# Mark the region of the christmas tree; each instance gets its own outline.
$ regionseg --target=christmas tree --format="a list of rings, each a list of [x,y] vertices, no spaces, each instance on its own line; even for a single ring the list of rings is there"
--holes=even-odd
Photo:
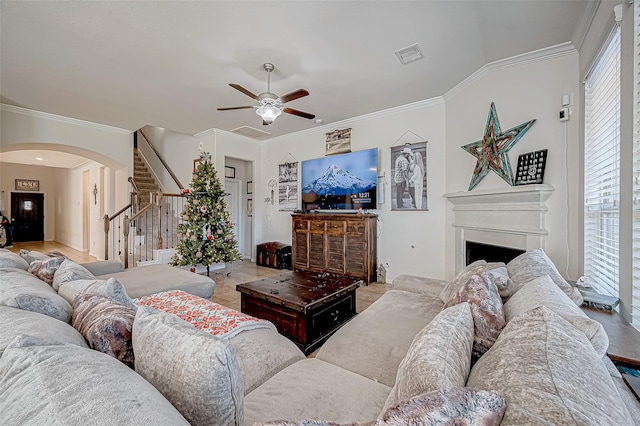
[[[194,171],[190,189],[181,190],[186,199],[182,213],[182,221],[178,226],[178,236],[180,240],[176,248],[177,252],[172,259],[172,265],[184,266],[200,264],[207,267],[207,275],[209,275],[209,266],[216,263],[232,262],[241,258],[233,232],[230,217],[230,213],[226,210],[225,193],[221,186],[215,169],[207,152],[200,152],[201,160]]]

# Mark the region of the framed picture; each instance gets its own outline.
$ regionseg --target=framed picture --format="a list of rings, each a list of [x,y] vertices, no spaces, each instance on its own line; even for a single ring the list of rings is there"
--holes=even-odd
[[[254,216],[253,215],[253,200],[251,199],[247,199],[247,215],[250,217]]]
[[[201,158],[198,158],[193,160],[193,167],[194,173],[200,163],[201,162]]]
[[[235,178],[235,167],[225,166],[225,178]]]
[[[336,130],[326,134],[326,155],[331,155],[335,154],[351,152],[351,128],[346,129]]]
[[[246,192],[248,195],[253,193],[253,182],[251,181],[247,181],[247,187]]]
[[[28,191],[39,191],[39,180],[16,179],[15,180],[15,190]]]
[[[424,211],[428,210],[427,199],[427,142],[419,142],[421,143],[407,144],[403,146],[391,146],[391,174],[392,178],[391,189],[391,211],[410,211],[420,210]]]

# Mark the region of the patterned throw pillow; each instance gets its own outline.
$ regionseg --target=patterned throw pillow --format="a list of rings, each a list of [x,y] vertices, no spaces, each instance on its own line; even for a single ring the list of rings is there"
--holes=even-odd
[[[505,267],[505,264],[501,262],[494,262],[488,263],[483,260],[478,260],[466,266],[464,270],[457,275],[452,281],[448,283],[440,293],[440,297],[443,303],[446,303],[459,292],[459,291],[467,282],[471,276],[496,269]],[[501,269],[493,272],[497,280],[500,276],[499,274],[502,270],[505,275],[504,280],[509,280],[505,270]],[[507,282],[503,285],[506,286]]]
[[[281,420],[262,423],[255,423],[254,426],[351,426],[355,425],[364,426],[390,426],[411,425],[430,426],[453,425],[471,425],[496,426],[500,424],[507,406],[505,399],[496,393],[488,391],[462,387],[437,390],[416,396],[400,403],[388,409],[375,422],[361,423],[338,423],[316,420],[303,420],[297,421]]]
[[[506,408],[506,402],[504,398],[496,393],[488,391],[469,388],[449,388],[435,391],[416,396],[389,409],[377,419],[374,426],[417,425],[431,426],[440,425],[476,425],[491,426],[500,424]]]
[[[468,302],[470,306],[474,322],[474,341],[472,355],[472,364],[489,349],[495,342],[506,323],[504,315],[502,302],[495,284],[490,273],[483,272],[477,275],[473,275],[463,286],[453,298],[444,304],[444,309],[462,302]]]
[[[132,341],[132,329],[136,310],[120,304],[104,296],[84,294],[80,294],[75,298],[72,320],[72,326],[83,335],[91,348],[109,355],[119,360],[131,368],[134,368],[134,355]]]
[[[32,273],[32,274],[48,284],[51,285],[53,281],[55,272],[57,271],[66,258],[64,257],[52,257],[47,259],[39,260],[35,260],[29,265],[28,272]]]
[[[95,279],[94,275],[82,266],[77,264],[70,259],[66,259],[60,266],[54,275],[52,286],[56,291],[59,289],[60,285],[66,282],[83,279]]]

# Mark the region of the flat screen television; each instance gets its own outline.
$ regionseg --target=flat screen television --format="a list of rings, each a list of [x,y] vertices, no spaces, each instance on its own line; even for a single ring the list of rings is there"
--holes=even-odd
[[[377,163],[378,148],[365,150],[302,161],[301,165],[302,209],[306,211],[321,210],[347,210],[376,209]]]

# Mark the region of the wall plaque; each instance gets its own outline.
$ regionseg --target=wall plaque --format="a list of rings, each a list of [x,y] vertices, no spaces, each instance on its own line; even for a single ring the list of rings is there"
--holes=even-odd
[[[39,180],[16,179],[15,180],[15,188],[16,190],[27,191],[39,191]]]

